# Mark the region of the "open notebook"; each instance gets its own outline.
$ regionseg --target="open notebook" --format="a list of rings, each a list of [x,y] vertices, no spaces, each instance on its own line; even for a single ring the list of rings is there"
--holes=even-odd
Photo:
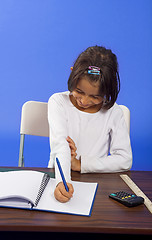
[[[72,182],[74,189],[74,193],[72,197],[69,202],[65,203],[61,203],[56,200],[54,196],[54,191],[56,184],[56,180],[45,173],[40,172],[36,171],[26,170],[20,171],[4,172],[0,172],[0,207],[11,207],[29,209],[55,212],[72,214],[90,216],[92,209],[97,189],[98,184],[96,183],[79,182],[73,181]]]

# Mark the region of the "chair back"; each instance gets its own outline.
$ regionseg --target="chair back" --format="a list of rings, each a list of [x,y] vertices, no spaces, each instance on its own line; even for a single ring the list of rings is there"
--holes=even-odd
[[[29,101],[25,103],[22,108],[21,123],[20,130],[20,134],[24,134],[31,135],[40,136],[49,137],[49,127],[47,114],[48,112],[47,108],[48,104],[44,102],[30,101]]]

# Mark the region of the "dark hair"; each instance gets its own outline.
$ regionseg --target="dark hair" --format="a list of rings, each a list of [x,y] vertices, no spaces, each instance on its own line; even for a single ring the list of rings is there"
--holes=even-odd
[[[71,92],[75,89],[80,79],[84,78],[82,77],[87,77],[91,82],[95,82],[100,81],[100,93],[103,98],[104,96],[104,102],[102,108],[107,109],[111,108],[114,104],[117,98],[118,94],[120,90],[120,80],[118,70],[118,65],[117,58],[115,54],[113,54],[111,50],[104,47],[97,46],[93,46],[88,48],[78,56],[77,60],[75,62],[72,70],[68,80],[68,90]],[[88,70],[87,72],[89,66],[95,66],[100,68],[100,75],[90,74],[88,74]]]

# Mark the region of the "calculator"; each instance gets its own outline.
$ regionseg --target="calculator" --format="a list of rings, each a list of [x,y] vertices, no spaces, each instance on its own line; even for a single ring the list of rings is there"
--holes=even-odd
[[[119,192],[112,193],[108,196],[111,198],[119,202],[128,207],[132,207],[137,206],[144,203],[144,198],[143,198],[139,196],[137,196],[133,194],[128,193],[123,191],[119,191]]]

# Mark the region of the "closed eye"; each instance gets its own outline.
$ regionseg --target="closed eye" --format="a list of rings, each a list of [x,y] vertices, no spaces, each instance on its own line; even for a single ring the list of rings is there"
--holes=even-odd
[[[92,96],[94,95],[90,96],[95,99],[98,99],[100,97],[96,96]]]
[[[77,93],[85,95],[85,94],[82,90],[78,89],[74,90],[78,92]],[[90,95],[91,98],[95,99],[99,99],[100,96]]]
[[[76,89],[77,92],[81,94],[84,94],[84,92],[79,89]]]

